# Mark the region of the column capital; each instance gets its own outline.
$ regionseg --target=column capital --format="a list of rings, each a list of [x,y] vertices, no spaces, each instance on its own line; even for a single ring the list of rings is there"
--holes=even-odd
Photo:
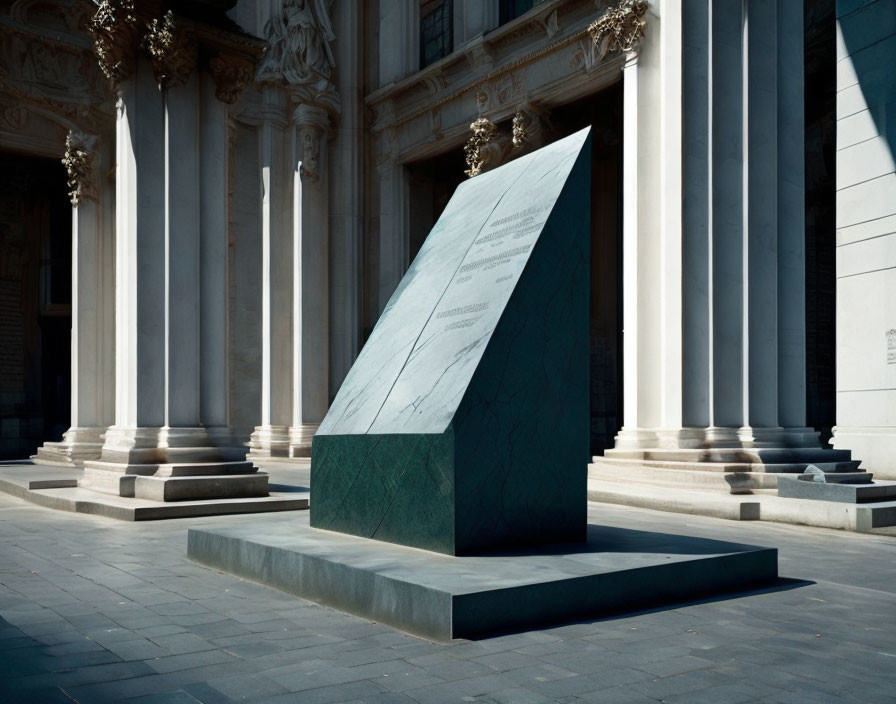
[[[609,9],[600,17],[589,25],[588,29],[597,53],[597,60],[601,60],[609,53],[619,51],[627,54],[627,63],[631,60],[628,55],[636,53],[645,33],[647,22],[645,18],[649,3],[645,0],[621,0],[616,6]]]
[[[105,76],[115,84],[130,77],[134,69],[141,36],[141,24],[138,18],[135,0],[99,0],[96,10],[88,26],[93,39],[95,53],[100,67]]]
[[[172,11],[168,10],[160,17],[152,19],[147,25],[147,32],[143,40],[143,45],[149,53],[156,81],[161,89],[174,87],[185,83],[196,66],[198,59],[198,44],[195,38],[176,20]]]
[[[252,80],[254,72],[254,65],[250,59],[233,53],[223,51],[209,60],[209,68],[216,87],[215,96],[225,104],[231,105],[237,102],[245,85]]]
[[[69,197],[73,207],[79,206],[81,201],[86,199],[97,200],[97,188],[94,167],[94,161],[98,140],[97,136],[78,131],[70,130],[66,138],[66,146],[65,153],[61,161],[68,174],[67,184],[69,191]]]
[[[326,110],[315,105],[299,104],[293,112],[292,119],[299,133],[301,154],[301,176],[303,181],[317,182],[320,176],[320,139],[326,136],[329,130],[329,116]]]

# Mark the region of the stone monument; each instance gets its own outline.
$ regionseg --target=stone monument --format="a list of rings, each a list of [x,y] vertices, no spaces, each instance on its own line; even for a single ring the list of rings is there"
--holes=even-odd
[[[457,555],[503,546],[585,539],[586,467],[588,459],[588,335],[590,144],[587,129],[460,185],[383,313],[313,440],[311,526]]]
[[[425,637],[441,640],[610,613],[764,584],[778,576],[775,550],[597,524],[600,509],[587,504],[590,151],[587,129],[460,185],[385,310],[322,423],[312,445],[311,516],[284,516],[216,530],[189,530],[188,555],[196,561]]]

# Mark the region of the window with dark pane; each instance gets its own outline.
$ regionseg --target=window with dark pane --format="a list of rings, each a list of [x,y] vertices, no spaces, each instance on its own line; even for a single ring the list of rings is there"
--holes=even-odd
[[[423,68],[448,55],[453,49],[453,0],[421,0],[420,15],[421,19],[420,28],[420,67]]]
[[[500,0],[499,13],[499,20],[500,24],[506,23],[524,14],[534,7],[546,1],[547,0]]]

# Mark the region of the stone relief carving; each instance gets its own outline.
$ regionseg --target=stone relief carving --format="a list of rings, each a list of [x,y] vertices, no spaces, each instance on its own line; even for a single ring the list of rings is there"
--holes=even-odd
[[[319,177],[319,165],[318,161],[319,153],[319,139],[315,129],[307,128],[302,131],[303,148],[302,151],[303,154],[300,171],[301,179],[316,182]]]
[[[97,196],[93,170],[93,163],[96,146],[97,137],[77,131],[70,131],[67,136],[65,153],[61,161],[68,174],[67,184],[72,205],[77,207],[83,199],[95,200]]]
[[[625,53],[636,51],[644,35],[647,23],[645,17],[648,7],[647,0],[622,0],[617,6],[610,9],[588,27],[599,60],[611,52],[618,51]]]
[[[175,21],[172,11],[168,10],[162,17],[151,20],[147,27],[148,31],[143,40],[143,45],[150,55],[154,73],[160,88],[168,88],[184,84],[196,65],[198,57],[198,48],[196,43]]]
[[[139,28],[135,5],[135,0],[98,0],[97,9],[88,27],[94,41],[94,48],[101,70],[114,83],[126,79],[132,72],[139,34]]]
[[[292,86],[303,89],[310,102],[327,104],[334,109],[339,108],[331,78],[335,65],[334,55],[330,44],[335,38],[328,10],[331,3],[326,0],[284,0],[282,12],[273,14],[266,27],[266,34],[270,47],[260,64],[256,78],[261,81],[283,81]]]
[[[230,54],[222,53],[209,60],[209,67],[216,85],[216,97],[223,102],[231,105],[236,103],[245,85],[252,80],[254,67],[251,61],[241,57]]]

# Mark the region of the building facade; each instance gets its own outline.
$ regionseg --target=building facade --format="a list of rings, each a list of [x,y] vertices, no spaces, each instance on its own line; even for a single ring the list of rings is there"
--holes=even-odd
[[[66,464],[101,459],[122,468],[167,458],[199,462],[303,457],[340,383],[457,183],[584,127],[592,125],[591,434],[593,454],[642,461],[661,451],[704,463],[718,450],[777,450],[787,462],[828,460],[821,447],[833,428],[833,447],[851,451],[879,476],[896,476],[896,345],[892,251],[893,153],[889,115],[895,84],[885,68],[896,38],[891,2],[748,2],[604,0],[295,0],[162,2],[17,0],[0,4],[3,44],[0,140],[6,182],[2,220],[3,451],[8,457],[37,448],[36,460]]]

